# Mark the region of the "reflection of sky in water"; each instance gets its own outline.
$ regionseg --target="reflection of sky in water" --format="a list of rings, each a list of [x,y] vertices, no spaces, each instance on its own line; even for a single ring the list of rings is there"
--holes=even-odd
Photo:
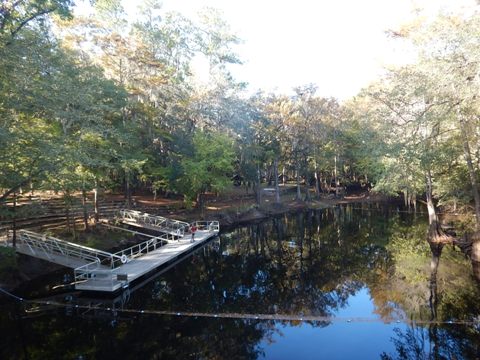
[[[336,317],[343,318],[370,318],[379,319],[379,316],[373,313],[374,307],[369,292],[367,288],[361,288],[354,296],[350,296],[347,301],[348,305],[344,308],[340,308],[334,312]]]
[[[399,327],[403,329],[407,326],[403,324],[385,324],[381,322],[366,323],[362,322],[335,322],[326,327],[313,327],[309,324],[305,323],[295,326],[276,324],[280,334],[273,334],[273,344],[262,342],[259,346],[264,350],[266,359],[365,359],[379,359],[382,352],[392,353],[395,349],[391,339],[394,335],[393,329]]]
[[[335,317],[342,319],[338,322],[334,321],[326,327],[314,327],[307,323],[301,323],[297,326],[286,325],[279,323],[275,324],[277,332],[273,336],[273,344],[262,342],[261,347],[265,352],[265,359],[317,359],[321,358],[330,359],[379,359],[381,352],[392,353],[395,349],[391,339],[394,335],[393,328],[406,329],[406,324],[386,324],[379,320],[379,316],[374,313],[374,306],[367,288],[362,288],[354,295],[349,297],[345,308],[338,309],[335,313]],[[359,318],[376,321],[370,322],[362,321],[356,322],[354,318]]]

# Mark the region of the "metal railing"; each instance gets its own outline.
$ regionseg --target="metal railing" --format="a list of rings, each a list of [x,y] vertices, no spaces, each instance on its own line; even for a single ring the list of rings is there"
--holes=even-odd
[[[220,230],[219,221],[196,221],[191,224],[196,226],[198,230],[204,231],[215,232],[219,232]]]
[[[75,285],[89,280],[98,282],[102,281],[108,286],[112,289],[115,279],[113,275],[113,269],[108,269],[102,268],[98,262],[92,262],[74,269]]]
[[[182,221],[170,219],[159,216],[152,215],[147,213],[143,213],[138,211],[122,209],[119,213],[120,220],[128,224],[147,225],[157,228],[160,231],[165,232],[179,236],[183,236],[188,230],[190,225],[187,223]]]
[[[219,221],[196,221],[191,224],[167,219],[172,223],[178,224],[178,229],[182,229],[182,237],[175,233],[166,233],[112,254],[107,252],[64,241],[59,239],[25,230],[19,230],[18,244],[23,245],[28,248],[33,256],[39,253],[43,254],[47,258],[54,262],[53,255],[61,255],[67,258],[73,258],[82,260],[87,263],[74,269],[75,283],[79,283],[87,281],[100,282],[104,285],[111,288],[124,284],[128,284],[128,274],[121,274],[116,271],[121,266],[136,258],[144,255],[156,250],[167,243],[181,241],[185,232],[189,232],[192,225],[195,225],[199,231],[206,231],[215,233],[219,232]]]
[[[17,246],[22,245],[29,249],[32,255],[41,255],[51,260],[53,255],[60,255],[66,258],[73,258],[78,260],[82,260],[88,263],[95,262],[99,264],[111,267],[116,260],[122,260],[117,255],[107,252],[72,243],[49,236],[44,234],[40,234],[25,230],[20,230],[19,233]]]
[[[135,258],[149,253],[150,252],[155,250],[169,242],[171,242],[179,239],[177,236],[169,234],[164,234],[150,239],[146,241],[141,243],[122,250],[114,254],[121,259],[122,263],[129,262]],[[126,259],[125,262],[122,261]]]
[[[159,248],[169,242],[179,241],[178,236],[170,234],[162,234],[162,236],[154,237],[148,240],[112,254],[115,258],[111,265],[110,269],[106,269],[97,261],[95,261],[74,269],[75,282],[78,283],[88,280],[93,281],[99,281],[106,282],[112,287],[116,280],[113,271],[122,265],[129,262],[134,259],[149,253]]]

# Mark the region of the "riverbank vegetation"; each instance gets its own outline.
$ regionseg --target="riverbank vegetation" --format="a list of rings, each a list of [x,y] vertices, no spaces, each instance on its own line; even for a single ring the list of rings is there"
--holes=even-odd
[[[220,193],[233,182],[255,192],[257,202],[261,203],[265,185],[273,189],[272,202],[280,203],[279,185],[286,182],[296,185],[295,196],[298,201],[308,201],[327,193],[343,194],[345,190],[367,190],[403,196],[407,206],[415,206],[418,200],[427,202],[433,242],[450,238],[439,226],[435,208],[439,205],[454,212],[465,211],[475,213],[473,227],[480,227],[480,201],[478,178],[480,170],[479,94],[480,86],[480,19],[477,14],[440,16],[435,21],[417,21],[391,32],[392,38],[412,44],[417,60],[402,67],[389,69],[384,76],[350,100],[342,102],[317,95],[315,84],[299,85],[291,95],[258,93],[247,96],[243,82],[230,74],[231,66],[242,66],[234,48],[240,41],[215,10],[206,10],[195,20],[163,11],[158,1],[150,0],[141,3],[139,17],[128,17],[117,0],[95,1],[90,14],[73,16],[73,2],[69,0],[30,1],[4,2],[0,6],[0,203],[5,210],[7,202],[14,205],[19,194],[39,190],[51,190],[63,195],[67,206],[74,194],[80,194],[84,200],[92,193],[95,202],[99,192],[125,193],[126,206],[131,206],[133,193],[181,197],[187,206],[204,207],[209,195]],[[194,75],[194,62],[204,62],[206,80],[200,82]],[[11,206],[4,216],[14,217]]]

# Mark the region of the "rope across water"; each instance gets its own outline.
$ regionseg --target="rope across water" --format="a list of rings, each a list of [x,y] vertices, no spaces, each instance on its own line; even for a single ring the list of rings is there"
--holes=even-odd
[[[32,300],[26,302],[32,304],[73,308],[83,310],[94,310],[109,311],[116,313],[143,315],[172,316],[200,318],[210,318],[227,319],[250,320],[288,321],[309,322],[342,323],[381,323],[390,324],[392,323],[414,325],[451,325],[474,326],[480,326],[480,318],[468,320],[451,320],[447,321],[412,319],[387,319],[363,317],[339,317],[315,315],[287,314],[264,314],[225,312],[214,313],[206,312],[185,311],[141,309],[122,309],[110,307],[72,304],[68,304],[52,301],[42,301]]]

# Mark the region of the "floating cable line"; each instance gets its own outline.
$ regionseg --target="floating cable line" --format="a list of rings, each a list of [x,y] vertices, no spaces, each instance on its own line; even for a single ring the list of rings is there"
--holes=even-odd
[[[227,313],[217,312],[219,313],[184,311],[162,310],[154,310],[148,309],[144,310],[136,309],[123,309],[112,307],[72,304],[53,301],[37,300],[30,300],[22,298],[0,287],[0,292],[12,298],[25,304],[40,305],[45,305],[63,308],[72,308],[84,310],[94,310],[109,311],[117,313],[144,315],[171,316],[211,318],[250,320],[295,321],[306,322],[333,322],[340,323],[344,322],[349,323],[377,323],[381,322],[386,324],[395,323],[399,324],[402,323],[410,325],[452,325],[475,326],[480,326],[480,317],[469,320],[450,320],[446,321],[434,320],[410,319],[388,319],[357,317],[337,317],[317,315],[287,314],[270,314],[236,313],[232,312]]]
[[[83,310],[95,310],[110,311],[117,314],[119,313],[141,315],[174,316],[200,318],[235,319],[240,320],[258,320],[314,322],[356,323],[380,323],[390,324],[392,323],[414,325],[453,325],[476,326],[480,325],[480,318],[469,320],[451,320],[447,321],[406,319],[386,319],[358,317],[337,317],[316,315],[286,314],[270,314],[238,313],[231,312],[226,313],[218,312],[219,313],[185,311],[138,309],[121,309],[113,307],[94,306],[88,305],[68,304],[51,301],[45,301],[29,300],[28,303],[39,305],[44,305],[73,308]]]
[[[0,287],[0,292],[18,301],[22,301],[22,302],[26,300],[22,298],[13,294],[6,290]]]
[[[424,215],[428,215],[428,212],[422,211],[397,210],[391,209],[383,210],[385,209],[365,208],[360,208],[356,207],[354,208],[350,208],[350,210],[372,211],[374,211],[396,213],[403,213]],[[437,212],[437,215],[441,215],[458,216],[466,215],[468,214],[451,213],[441,212]],[[348,205],[346,204],[338,204],[334,206],[337,207],[341,207],[344,205]]]

